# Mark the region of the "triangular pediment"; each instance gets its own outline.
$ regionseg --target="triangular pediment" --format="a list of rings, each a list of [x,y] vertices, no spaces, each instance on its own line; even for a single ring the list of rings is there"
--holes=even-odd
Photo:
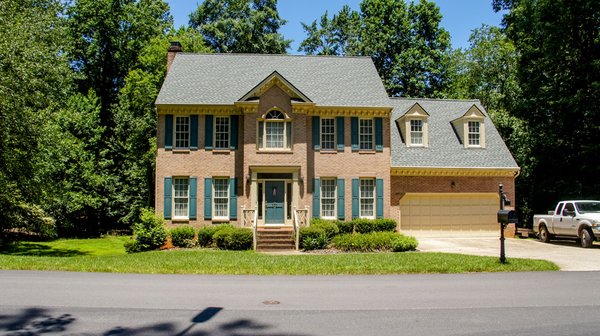
[[[429,115],[425,110],[419,103],[415,103],[412,107],[407,110],[407,112],[401,117],[429,117]]]
[[[278,87],[288,94],[293,101],[302,102],[312,102],[312,101],[280,74],[276,71],[274,71],[242,97],[238,100],[242,102],[245,101],[251,101],[255,100],[259,98],[267,91],[274,86]]]

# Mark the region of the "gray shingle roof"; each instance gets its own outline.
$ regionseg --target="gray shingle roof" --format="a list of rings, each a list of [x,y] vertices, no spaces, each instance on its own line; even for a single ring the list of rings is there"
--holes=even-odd
[[[425,99],[391,98],[390,103],[393,107],[391,122],[391,167],[428,167],[477,168],[519,168],[485,110],[478,100],[447,100]],[[395,120],[401,117],[417,102],[429,113],[428,123],[429,127],[429,148],[409,147],[403,142]],[[486,137],[485,148],[464,148],[450,122],[463,116],[474,103],[486,116],[484,121]]]
[[[366,57],[341,57],[241,54],[193,54],[179,53],[175,58],[155,103],[158,104],[208,104],[212,105],[229,104],[237,101],[272,73],[276,71],[316,104],[322,106],[362,106],[379,107],[390,106],[386,91],[370,58]]]

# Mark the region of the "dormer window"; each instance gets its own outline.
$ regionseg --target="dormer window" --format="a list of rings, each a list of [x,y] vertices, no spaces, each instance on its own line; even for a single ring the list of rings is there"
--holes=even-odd
[[[276,110],[272,110],[266,114],[263,120],[259,120],[258,127],[258,145],[259,149],[277,150],[284,149],[291,149],[291,122],[285,115],[283,112]]]
[[[469,121],[468,124],[468,145],[471,146],[477,147],[481,146],[480,137],[480,122],[478,121]]]
[[[410,120],[410,142],[411,144],[416,146],[423,145],[423,121],[421,120]]]
[[[422,108],[420,104],[415,103],[403,116],[396,120],[397,125],[401,133],[401,135],[407,147],[429,147],[428,134],[428,126],[429,114]]]
[[[485,123],[484,123],[486,116],[476,105],[472,105],[465,114],[451,122],[452,125],[461,143],[466,148],[485,148]]]

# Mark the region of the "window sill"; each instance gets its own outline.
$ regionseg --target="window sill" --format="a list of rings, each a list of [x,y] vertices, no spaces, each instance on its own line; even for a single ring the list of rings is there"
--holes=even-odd
[[[174,218],[170,221],[172,221],[172,223],[189,223],[189,218]]]
[[[264,149],[260,149],[255,153],[260,154],[293,154],[293,151],[291,150],[282,150],[270,149],[262,150]]]
[[[176,153],[190,153],[191,150],[188,148],[175,148],[171,150],[173,151],[171,152]]]
[[[337,154],[338,152],[338,150],[334,149],[322,149],[318,152],[324,154]]]
[[[375,150],[358,150],[357,152],[360,154],[374,154],[379,153]]]
[[[231,150],[229,149],[214,149],[211,151],[215,154],[230,154],[231,152]]]
[[[230,222],[230,219],[227,217],[221,217],[217,218],[213,218],[212,221],[214,223],[225,223]]]

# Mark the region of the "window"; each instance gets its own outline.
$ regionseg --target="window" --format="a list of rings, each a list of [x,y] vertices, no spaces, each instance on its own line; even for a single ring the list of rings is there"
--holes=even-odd
[[[179,177],[173,179],[174,208],[174,219],[187,219],[189,215],[189,182],[188,178],[183,178]]]
[[[410,141],[411,145],[423,145],[423,121],[421,120],[410,120]]]
[[[359,150],[374,150],[373,141],[374,136],[373,127],[373,119],[359,119]]]
[[[476,121],[469,121],[468,124],[468,145],[471,146],[480,146],[480,122]]]
[[[190,120],[189,116],[175,116],[175,148],[189,148],[190,128]]]
[[[230,135],[230,118],[226,116],[215,116],[215,149],[229,149]]]
[[[229,178],[213,178],[213,198],[214,214],[214,218],[218,219],[221,218],[228,218],[229,214]]]
[[[321,179],[321,218],[335,218],[336,214],[336,191],[337,179]]]
[[[291,124],[288,120],[287,122],[284,113],[274,110],[276,111],[270,111],[265,117],[264,121],[259,122],[258,131],[258,146],[262,149],[291,149]]]
[[[321,149],[326,150],[335,150],[335,118],[321,118]]]
[[[375,189],[375,179],[360,179],[360,218],[374,218]]]

